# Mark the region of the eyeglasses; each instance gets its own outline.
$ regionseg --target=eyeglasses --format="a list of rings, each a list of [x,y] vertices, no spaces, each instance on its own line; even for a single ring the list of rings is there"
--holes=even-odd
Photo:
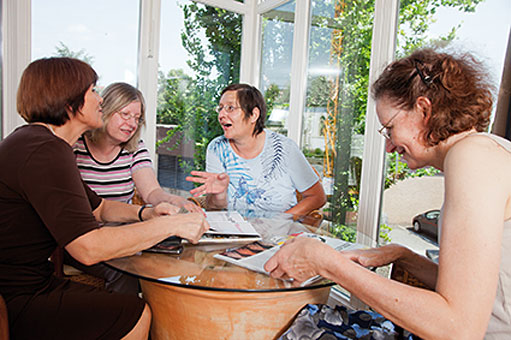
[[[128,120],[132,118],[134,118],[135,122],[138,126],[142,126],[144,123],[145,122],[143,118],[134,114],[127,112],[122,111],[118,111],[119,114],[122,119],[127,121]]]
[[[390,120],[379,129],[378,128],[378,133],[380,134],[385,138],[389,140],[391,139],[391,127],[389,126],[390,124],[398,114],[402,112],[403,111],[399,111],[391,117]]]
[[[224,110],[229,114],[234,112],[235,110],[241,108],[239,107],[238,107],[230,105],[224,106],[220,105],[216,107],[215,110],[218,114],[223,110]]]

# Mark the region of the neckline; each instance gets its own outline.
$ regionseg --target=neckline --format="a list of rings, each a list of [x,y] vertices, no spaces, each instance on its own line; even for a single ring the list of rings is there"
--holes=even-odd
[[[111,161],[103,162],[100,161],[95,158],[89,147],[87,143],[86,138],[83,134],[80,138],[83,142],[83,144],[87,152],[90,156],[91,159],[95,162],[100,165],[110,165],[114,163],[121,155],[124,149],[124,148],[121,147],[121,148],[117,154]]]
[[[268,132],[265,128],[264,130],[264,134],[265,133],[264,139],[263,146],[261,150],[255,157],[251,158],[246,158],[242,156],[238,153],[230,142],[229,139],[226,138],[228,146],[236,156],[246,161],[252,161],[258,159],[263,153],[266,147],[269,136]]]

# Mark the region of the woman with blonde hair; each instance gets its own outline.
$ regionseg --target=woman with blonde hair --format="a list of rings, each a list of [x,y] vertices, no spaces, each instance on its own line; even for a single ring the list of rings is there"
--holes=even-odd
[[[199,212],[199,208],[193,203],[182,197],[165,192],[159,184],[154,173],[150,156],[143,142],[140,138],[141,130],[145,125],[145,104],[142,92],[127,83],[118,82],[110,85],[104,89],[102,106],[104,123],[102,127],[88,132],[78,140],[74,147],[77,164],[83,179],[99,196],[107,199],[125,202],[131,202],[135,189],[145,203],[154,205],[163,202],[167,202],[179,208]]]

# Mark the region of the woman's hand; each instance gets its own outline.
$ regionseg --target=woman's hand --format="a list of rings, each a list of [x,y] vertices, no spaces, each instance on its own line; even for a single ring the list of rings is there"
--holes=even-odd
[[[186,239],[193,244],[196,244],[204,233],[209,229],[209,224],[202,213],[192,213],[188,214],[181,214],[173,216],[172,223],[176,226],[175,235],[180,237]]]
[[[226,193],[229,183],[229,176],[225,173],[213,173],[198,171],[191,171],[191,176],[187,176],[185,180],[197,183],[204,184],[198,187],[191,190],[190,193],[195,197],[200,196],[206,194],[217,194]]]
[[[278,278],[287,279],[291,278],[299,282],[302,282],[320,273],[320,267],[323,256],[328,256],[328,251],[335,251],[330,247],[317,239],[306,237],[296,237],[286,242],[273,257],[268,260],[264,266],[265,270],[270,273],[271,277]]]
[[[194,203],[182,197],[176,196],[176,198],[172,203],[179,207],[179,208],[183,208],[187,210],[189,212],[196,212],[204,214],[204,213],[200,207]]]
[[[164,202],[160,203],[154,207],[150,208],[145,208],[143,212],[142,211],[143,216],[143,220],[147,220],[161,216],[168,215],[173,215],[177,214],[180,208],[167,202]]]
[[[343,255],[347,257],[351,260],[365,267],[379,267],[387,265],[395,262],[401,258],[406,250],[406,248],[402,246],[395,244],[392,244],[384,246],[378,248],[362,249],[342,252]]]

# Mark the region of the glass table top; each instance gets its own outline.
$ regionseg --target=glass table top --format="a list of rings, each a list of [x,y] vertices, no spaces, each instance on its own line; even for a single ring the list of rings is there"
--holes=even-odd
[[[331,281],[321,279],[309,285],[302,287],[292,282],[272,278],[266,274],[252,271],[216,258],[213,256],[228,249],[238,247],[243,244],[211,244],[197,245],[185,244],[183,252],[177,255],[143,252],[127,257],[115,259],[105,262],[110,266],[122,272],[143,279],[170,285],[175,285],[189,288],[213,290],[254,292],[263,292],[285,290],[298,290],[313,289],[333,285]],[[315,220],[280,213],[257,217],[253,216],[245,217],[262,236],[261,242],[267,244],[274,243],[276,238],[300,232],[306,232],[320,234],[326,234],[326,232],[311,225]]]

